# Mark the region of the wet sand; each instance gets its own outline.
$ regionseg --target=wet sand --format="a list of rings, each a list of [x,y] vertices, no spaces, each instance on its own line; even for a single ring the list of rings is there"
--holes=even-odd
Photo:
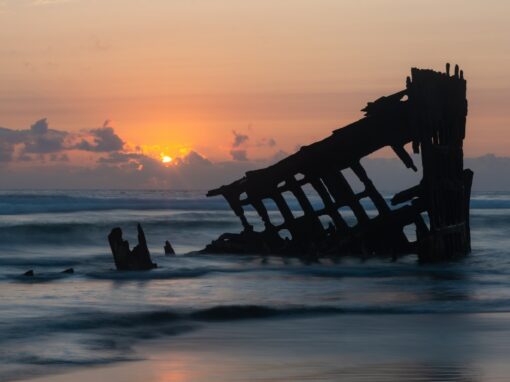
[[[103,382],[185,382],[276,381],[389,381],[453,381],[458,382],[507,381],[510,371],[508,356],[510,349],[510,315],[506,313],[485,314],[434,314],[338,315],[334,316],[228,322],[208,324],[198,330],[177,336],[152,340],[135,349],[135,355],[145,360],[121,363],[100,367],[90,367],[71,371],[53,370],[62,373],[31,379],[35,382],[92,381]]]

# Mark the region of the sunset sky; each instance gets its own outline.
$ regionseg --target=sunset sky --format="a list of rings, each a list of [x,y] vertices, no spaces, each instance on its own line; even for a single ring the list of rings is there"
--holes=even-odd
[[[463,68],[468,82],[469,116],[465,155],[473,157],[489,153],[510,157],[510,1],[310,0],[153,0],[141,1],[127,0],[0,0],[0,158],[0,174],[32,174],[33,169],[44,166],[48,174],[79,167],[97,170],[97,174],[113,166],[128,171],[142,171],[157,163],[164,168],[192,163],[221,163],[232,172],[270,162],[308,143],[326,136],[334,129],[360,118],[360,109],[369,101],[404,88],[411,66],[443,70],[445,62],[457,63]],[[147,178],[157,186],[157,172]]]

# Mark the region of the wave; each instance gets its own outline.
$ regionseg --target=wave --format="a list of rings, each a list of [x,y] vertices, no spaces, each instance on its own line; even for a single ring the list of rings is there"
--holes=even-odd
[[[127,210],[207,210],[213,211],[230,210],[227,204],[222,197],[209,198],[205,197],[205,191],[43,191],[37,192],[22,191],[12,192],[0,191],[0,215],[6,215],[90,211]],[[510,193],[474,193],[471,203],[471,209],[510,209]],[[295,199],[289,199],[288,202],[291,209],[300,209]],[[323,204],[315,195],[309,195],[313,205],[319,205]],[[373,204],[362,199],[363,206],[369,210],[374,209]],[[277,206],[273,203],[269,203],[266,208],[274,212]],[[392,195],[384,196],[388,202]]]
[[[343,313],[342,308],[328,306],[320,307],[306,307],[284,308],[278,308],[256,305],[222,305],[200,310],[188,315],[192,319],[202,321],[231,321],[251,319],[271,318],[274,317],[295,316],[325,314],[336,314]]]
[[[472,212],[470,218],[472,227],[478,230],[491,231],[489,230],[495,231],[506,226],[510,226],[510,210],[505,209],[496,211],[492,210],[480,212],[478,211]],[[508,232],[505,230],[501,230],[498,232],[504,235]]]
[[[460,301],[456,304],[420,303],[413,305],[398,305],[388,306],[372,305],[332,306],[328,305],[320,306],[299,306],[277,307],[258,305],[221,305],[195,310],[162,309],[149,311],[116,313],[100,311],[77,311],[72,314],[37,318],[37,325],[32,325],[32,320],[17,319],[14,323],[0,325],[1,333],[0,342],[7,342],[14,339],[27,338],[54,333],[76,332],[83,333],[91,331],[103,334],[120,334],[119,329],[123,330],[123,335],[141,338],[147,338],[147,330],[156,334],[179,334],[196,328],[195,324],[199,322],[208,322],[253,320],[273,318],[292,318],[346,314],[378,315],[423,314],[494,313],[510,312],[510,299],[494,299],[485,301]],[[177,325],[171,326],[166,326],[173,323]],[[166,330],[161,329],[165,326]]]
[[[21,338],[32,338],[39,335],[46,335],[50,333],[69,332],[78,332],[82,333],[89,331],[104,333],[117,333],[117,329],[124,329],[124,335],[137,337],[141,335],[146,339],[146,330],[154,331],[160,333],[161,326],[173,323],[213,322],[218,321],[231,321],[289,316],[298,316],[314,314],[331,314],[346,313],[345,309],[334,307],[302,307],[280,308],[256,305],[221,305],[192,311],[164,309],[150,311],[117,313],[98,311],[77,311],[72,314],[67,314],[59,316],[41,317],[37,318],[37,325],[32,325],[30,320],[17,320],[15,323],[0,325],[1,332],[0,343]],[[188,331],[193,326],[184,326]],[[139,329],[131,332],[125,329]],[[352,312],[360,312],[359,308]],[[138,331],[143,328],[145,331]]]
[[[2,279],[23,283],[44,283],[74,277],[85,279],[122,282],[202,278],[212,274],[236,274],[249,273],[262,275],[267,274],[282,278],[291,277],[334,279],[371,279],[396,283],[406,283],[406,280],[444,282],[469,283],[469,285],[509,285],[497,277],[509,277],[510,269],[504,254],[493,254],[503,259],[492,263],[474,266],[473,261],[488,254],[481,253],[464,261],[435,265],[425,265],[417,266],[413,261],[398,263],[377,262],[358,264],[353,264],[354,258],[345,257],[340,264],[330,264],[326,259],[324,264],[312,265],[303,265],[298,258],[289,259],[289,264],[267,264],[262,256],[239,257],[211,255],[198,256],[194,254],[171,257],[154,255],[153,260],[158,263],[158,268],[151,271],[133,271],[121,272],[114,270],[113,260],[109,252],[105,249],[104,253],[93,255],[79,255],[69,258],[64,256],[44,257],[0,257],[0,267],[11,267],[10,272],[0,275]],[[22,276],[22,272],[33,268],[36,274],[31,277]],[[75,274],[62,273],[63,269],[74,267]],[[206,266],[207,261],[213,262]],[[490,275],[492,279],[485,279]]]
[[[49,257],[41,256],[26,257],[18,256],[0,256],[0,267],[11,266],[34,267],[67,267],[67,268],[80,265],[87,261],[97,261],[102,259],[98,256],[85,256],[81,257],[75,256],[70,258],[66,258],[54,256]]]
[[[0,215],[6,215],[40,213],[72,212],[85,211],[128,210],[159,210],[163,209],[184,210],[229,210],[227,203],[221,198],[207,198],[201,193],[186,193],[182,195],[174,193],[163,194],[159,193],[120,192],[109,194],[98,192],[81,192],[68,194],[62,192],[54,194],[40,193],[20,193],[0,194]]]
[[[23,219],[19,218],[0,218],[0,246],[21,244],[26,245],[48,244],[97,245],[104,245],[106,236],[113,227],[119,226],[126,231],[126,238],[133,236],[130,231],[134,231],[137,222],[141,223],[150,240],[150,236],[170,235],[169,238],[197,233],[216,236],[222,232],[238,232],[242,228],[237,218],[231,212],[217,213],[209,211],[191,212],[159,211],[157,215],[142,211],[138,214],[112,213],[104,214],[100,213],[81,217],[75,214],[71,216],[55,215],[42,216],[31,215]],[[478,231],[494,231],[503,236],[506,227],[510,228],[510,215],[503,211],[497,213],[472,213],[471,222],[474,235]],[[201,244],[206,244],[208,240]]]
[[[104,235],[106,227],[111,229],[114,226],[126,226],[135,224],[139,222],[145,227],[170,228],[191,228],[200,227],[204,228],[219,227],[219,228],[234,225],[239,225],[236,219],[218,219],[202,218],[197,220],[185,219],[173,220],[171,216],[165,220],[145,220],[131,219],[123,221],[107,222],[93,222],[89,223],[85,222],[74,222],[68,223],[64,222],[46,223],[36,223],[4,225],[0,224],[0,231],[6,232],[6,236],[19,233],[33,233],[38,232],[42,234],[50,234],[54,233],[63,234],[68,234],[76,231],[81,232],[85,232],[91,229],[100,230]]]
[[[300,306],[278,307],[259,305],[219,305],[194,311],[182,312],[170,310],[160,310],[129,314],[114,314],[110,316],[101,313],[99,322],[94,320],[94,314],[81,321],[80,329],[93,329],[99,324],[100,328],[130,327],[142,325],[148,326],[177,321],[202,321],[206,322],[225,321],[232,321],[281,317],[293,317],[346,314],[433,314],[510,312],[510,299],[503,298],[491,300],[472,302],[459,301],[458,307],[453,304],[427,304],[384,306],[377,305],[343,306]],[[73,323],[69,323],[70,327],[74,330]]]
[[[56,358],[31,355],[27,356],[17,357],[12,361],[23,364],[46,366],[93,366],[104,365],[121,362],[141,360],[137,357],[127,356],[103,357],[85,358],[86,359],[74,358],[68,358],[60,357]]]
[[[36,222],[18,223],[14,221],[8,225],[4,222],[0,222],[0,246],[3,244],[11,246],[16,244],[31,245],[41,244],[94,245],[104,246],[106,242],[106,237],[112,228],[119,226],[126,232],[126,238],[134,240],[136,236],[133,231],[136,227],[136,223],[140,222],[149,238],[154,235],[156,236],[181,233],[186,234],[197,231],[206,234],[210,231],[219,232],[225,232],[229,230],[240,231],[240,223],[233,217],[223,218],[219,217],[215,219],[208,217],[186,218],[169,216],[165,219],[154,219],[130,217],[126,217],[122,220],[116,219],[109,222],[106,216],[102,221],[84,222]]]

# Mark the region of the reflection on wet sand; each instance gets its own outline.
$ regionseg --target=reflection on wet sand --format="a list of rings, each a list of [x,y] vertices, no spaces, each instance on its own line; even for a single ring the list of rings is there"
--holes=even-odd
[[[509,351],[507,323],[509,316],[502,314],[438,314],[412,315],[389,314],[370,317],[365,315],[340,315],[297,319],[249,320],[239,323],[223,322],[205,326],[198,330],[149,342],[137,348],[137,354],[146,361],[122,363],[104,367],[83,369],[69,374],[53,375],[38,380],[38,382],[90,381],[157,382],[237,382],[241,381],[274,382],[336,381],[357,382],[472,382],[505,381],[509,371],[506,355]]]
[[[175,360],[167,363],[155,381],[160,382],[177,382],[248,381],[273,382],[280,381],[334,381],[357,382],[473,382],[482,381],[480,371],[472,367],[452,364],[428,363],[430,364],[410,363],[371,364],[361,366],[343,367],[328,369],[321,365],[311,365],[306,363],[298,365],[287,364],[277,368],[260,365],[262,369],[253,369],[246,365],[230,365],[229,362],[216,366],[207,364],[207,370],[202,366],[196,364],[191,368],[187,365]]]

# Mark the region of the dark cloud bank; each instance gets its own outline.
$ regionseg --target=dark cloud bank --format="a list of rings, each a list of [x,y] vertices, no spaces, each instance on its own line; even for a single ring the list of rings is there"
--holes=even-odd
[[[130,152],[126,150],[124,142],[107,122],[100,128],[95,128],[76,133],[50,129],[46,120],[42,119],[33,124],[29,129],[19,131],[0,127],[0,189],[74,189],[78,188],[137,189],[167,188],[176,189],[209,189],[232,181],[242,176],[246,171],[272,164],[286,156],[285,152],[278,149],[274,139],[268,138],[249,146],[250,138],[245,134],[233,132],[234,138],[231,144],[230,153],[233,160],[222,162],[212,162],[194,151],[175,159],[173,166],[166,166],[160,161],[138,152]],[[489,154],[481,157],[465,159],[465,166],[475,171],[474,191],[510,191],[510,157],[499,157]],[[416,184],[421,176],[409,170],[397,159],[374,158],[362,160],[369,175],[380,190],[387,191],[399,190]],[[94,166],[81,166],[69,160],[69,153],[75,151],[89,152],[97,158]],[[274,148],[274,155],[266,160],[249,160],[246,148],[262,146]],[[28,162],[30,165],[20,166],[16,164]],[[419,158],[415,158],[415,163],[420,163]]]
[[[88,188],[126,188],[130,189],[149,188],[201,189],[235,179],[246,171],[262,166],[268,165],[270,161],[249,161],[247,153],[249,136],[233,131],[234,140],[231,144],[231,161],[213,163],[193,150],[183,157],[175,158],[171,166],[165,165],[160,161],[144,154],[139,150],[131,151],[127,149],[124,141],[116,133],[107,120],[100,128],[89,129],[78,133],[50,129],[46,119],[41,119],[32,125],[29,129],[19,130],[0,128],[0,189],[65,189]],[[74,152],[87,152],[95,158],[91,165],[84,166],[68,160]],[[264,140],[269,148],[275,146],[274,139],[269,138]]]
[[[76,150],[100,153],[105,153],[118,151],[123,149],[124,143],[109,125],[109,121],[105,122],[102,127],[88,130],[78,133],[71,133],[61,130],[50,129],[46,119],[41,119],[33,124],[29,129],[23,130],[16,130],[0,127],[0,162],[6,162],[25,161],[47,159],[45,155],[50,154],[50,159],[59,157],[68,158],[65,152],[71,150]]]
[[[213,163],[192,151],[187,156],[177,159],[177,165],[166,167],[160,162],[142,154],[130,153],[114,153],[100,158],[96,166],[92,168],[81,167],[57,161],[53,164],[42,166],[32,166],[21,169],[0,166],[0,189],[68,189],[85,188],[126,189],[157,189],[161,188],[206,190],[232,181],[240,177],[247,171],[266,166],[274,162],[274,159],[259,161],[230,161]],[[510,191],[510,157],[497,157],[490,154],[482,157],[466,159],[466,166],[475,171],[474,191]],[[408,169],[397,159],[365,159],[363,163],[369,175],[380,190],[387,191],[396,191],[416,184],[421,176]]]

